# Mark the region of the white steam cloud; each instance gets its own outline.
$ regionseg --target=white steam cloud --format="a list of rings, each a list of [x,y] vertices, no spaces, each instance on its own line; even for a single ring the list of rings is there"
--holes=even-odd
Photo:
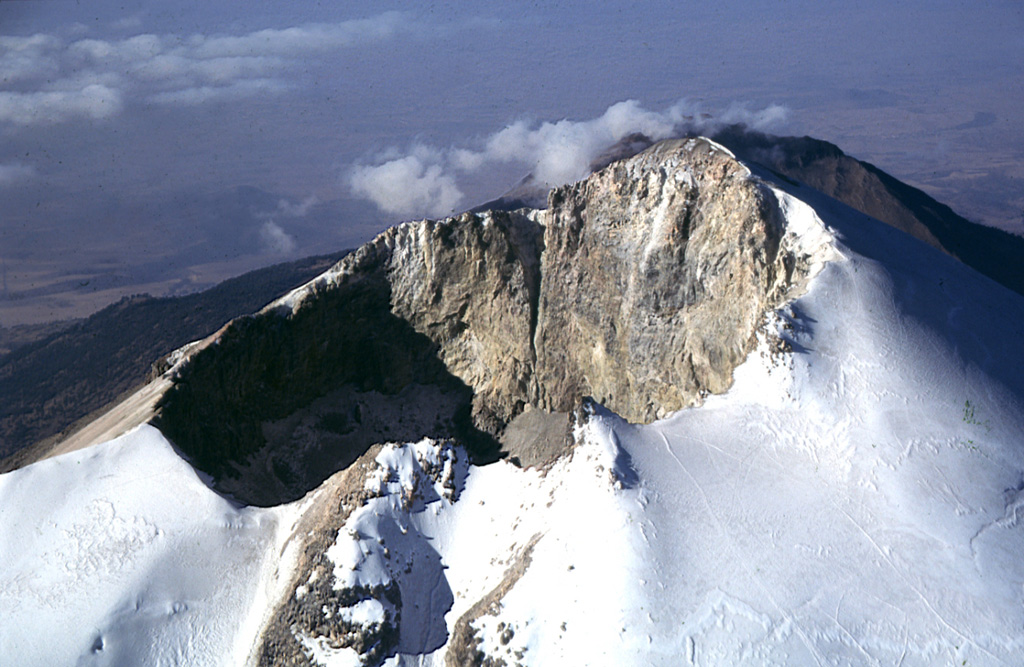
[[[292,203],[285,199],[279,199],[277,212],[282,215],[288,217],[305,217],[313,207],[320,203],[318,198],[314,195],[310,195],[298,203]]]
[[[268,219],[260,228],[259,235],[261,244],[264,250],[272,254],[285,255],[292,253],[296,248],[296,244],[294,238],[288,234],[276,223]]]
[[[777,105],[754,111],[742,106],[735,105],[718,114],[703,113],[698,107],[681,102],[661,112],[644,109],[635,99],[613,104],[598,118],[580,121],[565,120],[536,124],[522,119],[491,135],[475,148],[438,148],[416,143],[405,155],[394,148],[386,151],[370,164],[358,164],[347,172],[346,179],[353,194],[371,200],[385,213],[408,217],[440,217],[455,212],[463,202],[463,193],[458,184],[458,175],[499,164],[513,164],[530,173],[538,184],[550,187],[578,180],[588,174],[594,160],[615,143],[637,132],[654,141],[693,132],[711,132],[724,125],[742,123],[754,129],[763,130],[777,125],[787,118],[787,109]]]
[[[293,236],[287,233],[275,219],[280,218],[301,218],[306,216],[312,208],[319,204],[319,200],[315,195],[311,195],[296,204],[284,198],[279,200],[275,209],[270,211],[256,213],[256,218],[263,221],[259,231],[260,244],[263,251],[271,254],[286,255],[293,253],[297,249],[297,244]]]
[[[463,170],[472,170],[492,162],[514,162],[528,166],[537,180],[550,186],[578,180],[586,175],[590,164],[602,151],[629,134],[639,132],[654,140],[660,140],[672,135],[685,118],[683,107],[678,104],[661,113],[644,110],[635,99],[610,106],[601,117],[586,121],[572,121],[546,122],[535,128],[525,121],[517,121],[488,138],[482,151],[456,150],[452,155],[455,166]]]
[[[371,200],[384,212],[401,216],[425,215],[433,218],[452,214],[463,198],[463,194],[456,184],[455,175],[446,172],[448,166],[442,153],[422,145],[416,145],[410,154],[385,161],[381,164],[356,166],[349,175],[348,182],[354,194]]]

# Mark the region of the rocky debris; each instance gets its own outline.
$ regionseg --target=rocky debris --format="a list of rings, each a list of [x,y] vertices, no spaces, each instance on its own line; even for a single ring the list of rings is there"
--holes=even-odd
[[[535,535],[516,555],[500,583],[486,595],[478,601],[455,622],[445,655],[445,667],[499,667],[507,664],[501,656],[490,656],[480,649],[481,641],[478,630],[474,625],[483,615],[497,616],[501,609],[501,601],[527,571],[531,563],[533,551],[542,535]],[[503,622],[500,630],[504,639],[502,646],[506,646],[514,633],[513,628],[507,628]],[[523,655],[514,655],[515,660],[521,659]],[[511,651],[506,657],[513,658]]]
[[[419,532],[417,513],[446,511],[460,499],[470,467],[462,449],[451,443],[424,439],[416,443],[374,445],[349,468],[331,478],[302,502],[307,504],[291,538],[300,552],[290,578],[262,632],[257,654],[259,665],[294,665],[321,664],[333,658],[369,666],[378,665],[394,654],[419,655],[445,647],[446,664],[515,665],[524,658],[524,649],[511,640],[522,627],[502,624],[496,636],[500,649],[488,656],[481,647],[481,637],[490,636],[504,598],[529,568],[533,551],[543,535],[533,533],[520,548],[509,554],[504,576],[449,627],[444,618],[455,600],[442,563],[429,538]],[[611,414],[591,401],[583,399],[570,415],[561,415],[566,447],[576,449],[580,431],[595,414]],[[615,465],[611,465],[609,483],[615,485]]]
[[[513,419],[502,432],[500,439],[503,450],[508,453],[510,462],[518,466],[546,468],[565,452],[572,437],[569,415],[562,412],[549,412],[527,405],[523,412]]]
[[[296,632],[315,637],[318,630],[329,637],[332,631],[330,627],[322,627],[326,621],[323,609],[338,609],[346,600],[341,592],[333,590],[332,566],[325,553],[336,540],[346,521],[355,510],[364,506],[370,495],[365,488],[365,478],[372,468],[370,462],[381,446],[371,448],[360,461],[333,476],[312,494],[291,539],[302,544],[291,581],[285,588],[285,595],[265,624],[260,634],[260,645],[255,649],[256,664],[261,665],[305,666],[311,664],[305,647],[296,636]],[[333,631],[339,649],[342,639],[340,629],[346,637],[358,628],[339,628]],[[393,638],[381,628],[380,636],[385,645],[393,645]],[[358,644],[361,640],[353,636],[348,639],[350,647]],[[362,599],[353,594],[354,601]]]
[[[704,138],[662,142],[629,159],[613,163],[583,181],[552,190],[546,211],[466,213],[446,220],[411,222],[389,229],[312,282],[272,304],[259,315],[239,320],[177,371],[175,386],[161,403],[160,427],[201,467],[215,474],[245,474],[245,460],[289,460],[288,469],[309,469],[288,437],[269,437],[278,424],[344,387],[395,397],[412,384],[450,398],[434,401],[452,411],[431,436],[459,438],[478,461],[493,460],[506,428],[530,406],[545,412],[568,412],[581,396],[591,396],[633,422],[649,422],[729,388],[732,372],[751,349],[762,314],[786,299],[808,269],[785,241],[784,221],[775,194],[724,148]],[[530,447],[549,458],[563,447],[559,428],[533,428]],[[300,474],[283,499],[297,498],[333,470],[327,467],[321,476]],[[364,439],[325,462],[352,461],[369,445]],[[345,414],[352,410],[351,399],[332,401],[328,414]],[[305,425],[315,429],[325,410],[315,411]]]
[[[267,444],[253,454],[242,464],[233,464],[234,475],[222,477],[218,486],[225,492],[259,505],[274,505],[278,499],[299,497],[334,471],[347,468],[372,445],[383,442],[414,442],[425,437],[443,439],[458,431],[452,420],[462,406],[468,410],[467,397],[463,392],[447,392],[435,386],[411,383],[398,392],[360,391],[356,385],[346,385],[317,399],[282,419],[262,422],[262,434]]]
[[[379,665],[388,657],[394,654],[398,646],[401,603],[400,589],[395,581],[386,585],[349,587],[338,590],[334,589],[330,579],[316,579],[300,587],[301,594],[295,607],[294,623],[291,628],[293,636],[307,657],[317,654],[330,654],[342,649],[349,649],[357,655],[361,664],[368,667]],[[301,604],[306,595],[316,602],[310,604]],[[272,661],[264,664],[278,664]]]
[[[348,470],[331,478],[314,496],[292,538],[301,542],[303,548],[285,596],[261,633],[262,641],[257,653],[259,665],[304,665],[317,662],[316,657],[344,654],[368,667],[378,665],[402,648],[403,634],[419,635],[426,645],[412,647],[423,652],[438,648],[447,639],[442,610],[425,603],[422,583],[442,579],[440,561],[425,537],[394,517],[407,517],[442,499],[450,503],[456,501],[468,467],[451,444],[427,439],[413,444],[373,446]],[[430,602],[451,605],[440,590],[430,590]]]

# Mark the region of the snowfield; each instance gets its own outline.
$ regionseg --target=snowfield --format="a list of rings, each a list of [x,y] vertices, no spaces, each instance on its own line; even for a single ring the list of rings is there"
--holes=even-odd
[[[210,490],[154,427],[142,426],[121,438],[49,459],[0,477],[0,663],[14,665],[244,665],[265,610],[276,593],[279,566],[289,561],[279,553],[299,505],[270,509],[238,508]]]
[[[545,470],[521,469],[507,462],[474,468],[456,444],[430,441],[384,446],[366,483],[371,499],[351,514],[330,550],[335,588],[398,586],[402,616],[383,593],[326,613],[367,629],[399,621],[399,651],[384,664],[442,665],[455,640],[510,664],[667,665],[1021,665],[1024,650],[1024,300],[942,254],[807,189],[779,190],[793,243],[808,252],[817,272],[804,294],[767,318],[756,349],[735,373],[732,390],[649,426],[631,425],[596,404],[576,426],[576,448]],[[290,566],[288,539],[303,503],[265,510],[236,507],[210,491],[154,428],[145,425],[122,438],[0,475],[0,655],[19,664],[245,664],[269,608],[282,591]],[[298,637],[316,665],[360,665],[360,654],[308,636]]]

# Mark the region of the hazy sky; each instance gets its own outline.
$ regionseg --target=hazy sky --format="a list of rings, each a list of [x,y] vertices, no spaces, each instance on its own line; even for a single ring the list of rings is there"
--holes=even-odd
[[[127,292],[185,292],[255,266],[359,244],[392,221],[456,211],[499,195],[529,170],[553,182],[575,179],[591,156],[626,132],[665,136],[683,119],[741,120],[780,134],[808,134],[827,140],[936,196],[969,218],[1021,232],[1024,216],[1024,6],[1017,0],[990,2],[759,2],[527,3],[439,2],[407,9],[405,3],[0,0],[0,260],[3,266],[0,325],[85,314]]]

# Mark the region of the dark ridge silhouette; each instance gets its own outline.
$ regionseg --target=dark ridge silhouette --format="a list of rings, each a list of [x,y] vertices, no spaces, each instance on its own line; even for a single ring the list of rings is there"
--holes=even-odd
[[[0,358],[0,457],[7,457],[41,440],[52,437],[146,381],[156,360],[186,343],[207,336],[232,318],[258,310],[276,297],[320,274],[343,257],[347,251],[264,268],[227,281],[206,291],[181,297],[154,298],[144,294],[125,298],[74,325],[38,341],[20,347]],[[9,462],[1,462],[0,471],[9,467]]]
[[[740,159],[759,164],[790,182],[800,182],[905,232],[943,251],[1013,291],[1024,295],[1024,238],[995,228],[972,222],[920,190],[898,180],[875,166],[848,156],[834,144],[809,137],[777,137],[750,130],[740,124],[720,129],[712,138],[732,150]]]

